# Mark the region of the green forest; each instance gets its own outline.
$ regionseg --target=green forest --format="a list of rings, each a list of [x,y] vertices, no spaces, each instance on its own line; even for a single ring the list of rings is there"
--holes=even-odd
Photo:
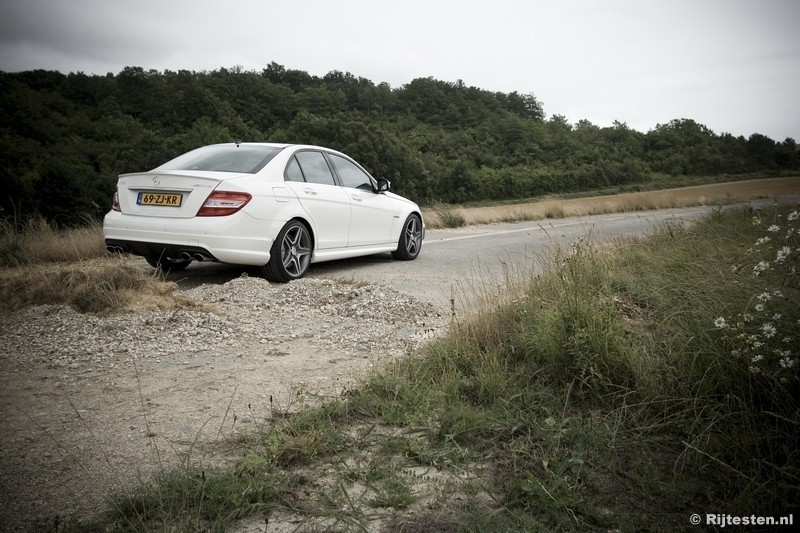
[[[799,169],[800,159],[794,139],[788,138],[780,142],[755,132],[748,138],[716,133],[689,118],[675,119],[644,134],[616,121],[611,127],[600,127],[584,120],[572,125],[561,115],[547,116],[542,103],[532,94],[493,92],[455,82],[420,77],[398,88],[334,70],[320,78],[300,70],[292,70],[273,62],[260,72],[221,68],[210,72],[145,70],[139,67],[127,67],[117,74],[91,75],[40,70],[12,73],[0,72],[0,167],[2,188],[0,217],[17,222],[36,215],[65,226],[90,217],[101,217],[108,210],[118,173],[149,170],[184,152],[206,144],[238,140],[317,144],[344,151],[365,166],[375,177],[391,179],[394,190],[424,205],[434,202],[459,203],[516,199],[613,187],[624,187],[672,176],[776,175]]]

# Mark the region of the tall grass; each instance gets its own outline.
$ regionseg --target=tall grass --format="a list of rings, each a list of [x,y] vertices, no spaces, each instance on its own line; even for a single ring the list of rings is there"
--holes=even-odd
[[[87,219],[81,227],[65,228],[57,228],[41,218],[32,218],[20,227],[7,220],[0,221],[0,265],[9,267],[34,264],[58,262],[71,262],[100,257],[106,255],[101,223],[94,219]]]
[[[102,312],[137,303],[148,302],[157,307],[171,307],[190,304],[186,299],[173,295],[175,284],[164,282],[121,259],[109,257],[105,249],[101,224],[89,219],[83,227],[56,228],[42,219],[30,219],[22,228],[7,221],[0,222],[0,300],[0,311],[14,311],[35,305],[50,304],[70,305],[81,312]]]
[[[435,202],[430,207],[432,216],[427,223],[432,228],[458,228],[466,225],[466,221],[464,217],[455,206],[441,202]]]
[[[68,305],[81,312],[97,313],[118,309],[129,305],[138,306],[145,303],[151,307],[168,308],[197,305],[175,293],[176,287],[175,283],[162,281],[142,269],[130,265],[118,258],[105,258],[61,265],[35,265],[6,270],[0,274],[0,311],[15,311],[37,305]]]
[[[486,488],[499,502],[492,523],[482,522],[489,529],[685,528],[691,513],[711,509],[728,513],[787,514],[798,497],[798,380],[795,366],[800,294],[796,281],[797,249],[783,263],[775,263],[776,250],[753,250],[769,223],[754,225],[750,212],[718,213],[690,229],[668,228],[650,241],[630,241],[614,255],[599,254],[584,242],[559,256],[550,270],[502,306],[455,325],[451,336],[430,347],[423,358],[404,362],[362,388],[354,407],[389,424],[428,425],[429,445],[467,450],[487,463],[491,474]],[[767,323],[779,330],[783,339],[763,357],[742,351],[758,342],[720,330],[720,317],[755,315],[754,303],[765,291],[772,295],[769,322],[759,319],[752,329],[772,335]],[[771,267],[754,276],[764,255],[772,259]],[[798,230],[784,224],[772,233],[791,236]],[[773,214],[771,220],[788,220],[792,216]]]
[[[485,531],[594,530],[639,531],[688,530],[692,513],[779,516],[795,512],[799,494],[800,389],[796,366],[800,292],[796,275],[798,263],[798,214],[779,212],[720,211],[692,227],[667,227],[653,239],[621,241],[615,253],[600,252],[583,240],[556,254],[545,271],[520,284],[509,283],[509,292],[467,318],[454,316],[450,334],[374,375],[339,400],[277,421],[248,442],[239,469],[262,480],[284,470],[303,474],[290,479],[291,493],[262,494],[247,504],[268,513],[282,506],[306,517],[308,528],[366,530],[378,522],[385,528],[415,531]],[[444,480],[436,487],[429,481],[416,485],[408,473],[419,468]],[[237,503],[216,508],[215,517],[244,508]]]

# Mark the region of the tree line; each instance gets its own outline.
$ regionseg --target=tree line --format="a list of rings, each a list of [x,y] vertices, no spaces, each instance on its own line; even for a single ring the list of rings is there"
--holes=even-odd
[[[40,70],[12,73],[0,72],[0,148],[1,216],[19,221],[36,214],[58,223],[71,224],[85,216],[100,217],[108,210],[118,173],[146,171],[194,147],[237,140],[318,144],[346,152],[366,167],[374,176],[392,180],[394,190],[424,204],[437,201],[457,203],[485,200],[507,200],[641,183],[660,176],[772,173],[798,170],[800,159],[794,139],[778,142],[756,132],[748,138],[716,133],[690,119],[675,119],[643,134],[619,122],[603,128],[584,120],[572,125],[561,115],[546,116],[542,105],[533,94],[493,92],[455,82],[420,77],[398,88],[335,70],[321,77],[273,63],[259,72],[222,68],[210,72],[145,70],[139,67],[127,67],[117,74],[91,75]]]

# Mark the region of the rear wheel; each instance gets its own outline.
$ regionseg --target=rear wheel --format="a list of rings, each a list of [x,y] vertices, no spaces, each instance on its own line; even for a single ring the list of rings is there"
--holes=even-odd
[[[184,270],[193,260],[172,259],[163,255],[156,256],[152,255],[148,256],[145,256],[145,259],[150,266],[157,269],[161,269],[164,272],[176,271],[175,272]]]
[[[416,258],[421,250],[423,233],[421,220],[419,216],[415,214],[410,214],[404,224],[399,240],[397,250],[391,254],[397,259],[404,260],[412,260]]]
[[[310,232],[304,223],[296,219],[286,224],[279,234],[272,247],[270,260],[262,269],[265,276],[269,281],[284,283],[292,280],[301,278],[307,271],[311,261],[313,244]]]

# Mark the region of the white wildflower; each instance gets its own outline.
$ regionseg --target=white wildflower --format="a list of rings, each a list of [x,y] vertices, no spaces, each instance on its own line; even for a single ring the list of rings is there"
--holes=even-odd
[[[769,262],[761,260],[753,269],[753,274],[758,277],[761,273],[769,268]]]
[[[776,262],[782,262],[791,254],[791,250],[789,246],[785,246],[778,250],[776,258]]]
[[[753,363],[757,363],[763,360],[763,355],[759,354],[753,356],[751,360]]]
[[[779,362],[781,367],[785,369],[793,368],[795,364],[795,360],[788,357],[783,357]]]
[[[759,303],[755,305],[755,309],[756,311],[761,312],[765,309],[765,307],[763,303]]]
[[[800,213],[796,210],[794,211],[793,211],[787,216],[787,220],[789,221],[793,221],[798,219],[800,217]]]
[[[770,237],[766,236],[760,238],[756,241],[755,246],[760,246],[767,243],[771,241]]]
[[[772,296],[769,292],[764,292],[760,294],[755,297],[760,301],[765,302],[771,300]]]
[[[718,329],[724,329],[728,327],[728,325],[725,318],[723,317],[717,317],[714,322],[714,326]]]
[[[769,323],[765,323],[760,328],[766,338],[771,338],[775,336],[777,332],[777,331],[773,324]]]
[[[780,226],[773,224],[767,228],[767,231],[773,233],[780,231]]]

